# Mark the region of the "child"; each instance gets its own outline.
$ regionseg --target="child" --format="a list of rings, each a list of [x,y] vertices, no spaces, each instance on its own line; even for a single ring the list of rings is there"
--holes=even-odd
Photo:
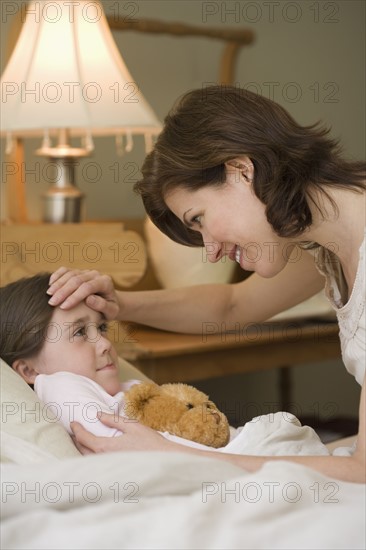
[[[92,310],[83,303],[68,311],[53,307],[48,304],[49,297],[46,293],[49,285],[50,273],[43,273],[29,278],[21,279],[0,289],[1,334],[0,339],[0,356],[29,384],[33,387],[40,399],[51,407],[68,432],[72,434],[70,422],[76,420],[96,435],[112,436],[121,435],[120,431],[108,427],[98,419],[97,412],[101,411],[123,415],[123,392],[139,381],[133,380],[121,383],[119,379],[117,352],[107,336],[107,324],[101,314]]]

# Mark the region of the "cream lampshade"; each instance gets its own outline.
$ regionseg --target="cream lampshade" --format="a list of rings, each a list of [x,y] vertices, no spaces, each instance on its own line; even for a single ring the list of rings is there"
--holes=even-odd
[[[150,148],[153,136],[158,134],[161,128],[160,122],[138,88],[119,53],[106,20],[101,3],[97,1],[81,0],[64,2],[60,0],[30,2],[19,39],[1,78],[1,133],[7,138],[7,151],[11,150],[13,137],[29,137],[43,135],[42,147],[36,153],[48,157],[56,167],[59,176],[55,185],[49,189],[45,196],[44,220],[51,222],[80,221],[82,196],[74,181],[74,166],[75,158],[89,155],[93,149],[92,135],[116,135],[119,140],[125,139],[127,152],[131,150],[133,133],[145,135],[146,150]],[[82,147],[76,148],[70,145],[70,136],[82,136]],[[57,141],[51,144],[55,136]]]

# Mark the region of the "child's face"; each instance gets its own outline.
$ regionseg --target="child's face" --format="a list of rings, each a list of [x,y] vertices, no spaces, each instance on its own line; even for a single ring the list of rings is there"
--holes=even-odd
[[[115,395],[120,389],[120,382],[118,376],[118,366],[117,352],[107,337],[107,325],[101,314],[92,310],[83,303],[70,310],[64,311],[57,307],[54,312],[48,328],[45,343],[40,353],[32,361],[32,367],[39,374],[51,374],[62,371],[70,372],[84,376],[95,381],[111,395]]]

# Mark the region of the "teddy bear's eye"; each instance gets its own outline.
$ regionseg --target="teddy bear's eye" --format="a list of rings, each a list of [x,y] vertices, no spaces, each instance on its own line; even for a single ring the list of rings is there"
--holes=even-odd
[[[188,409],[192,409],[194,407],[193,404],[189,403],[186,405]]]

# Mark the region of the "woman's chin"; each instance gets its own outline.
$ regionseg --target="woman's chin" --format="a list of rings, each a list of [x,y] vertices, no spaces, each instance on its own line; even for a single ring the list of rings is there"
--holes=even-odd
[[[256,262],[258,263],[249,263],[244,266],[240,265],[242,269],[249,272],[254,272],[258,275],[263,278],[272,278],[279,274],[285,266],[283,265],[280,266],[273,263]]]

